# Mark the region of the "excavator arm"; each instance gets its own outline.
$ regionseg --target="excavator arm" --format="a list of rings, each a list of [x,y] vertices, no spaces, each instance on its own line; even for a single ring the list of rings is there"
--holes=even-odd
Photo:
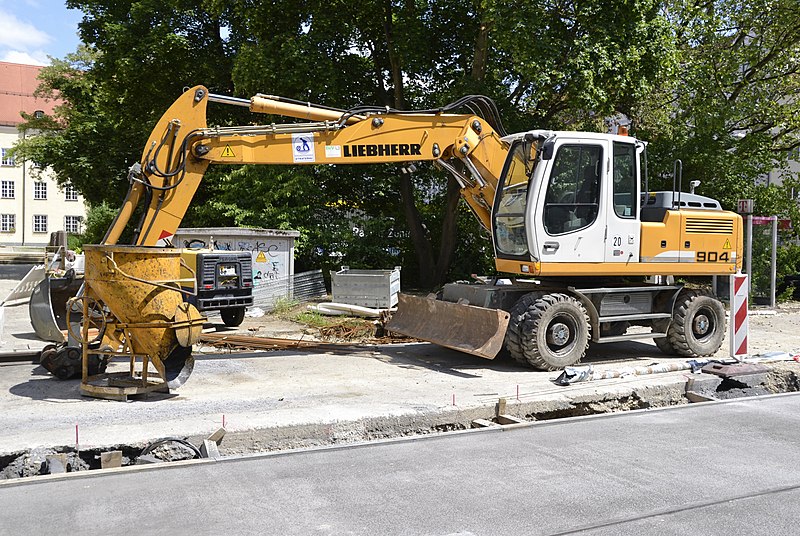
[[[134,245],[150,246],[171,238],[178,228],[209,164],[291,164],[295,165],[401,163],[432,161],[455,177],[465,200],[480,221],[487,229],[491,227],[491,209],[499,180],[508,154],[508,145],[486,119],[474,115],[428,112],[404,112],[381,109],[351,112],[284,101],[278,98],[259,95],[249,100],[212,95],[201,85],[188,90],[173,103],[154,128],[143,152],[141,161],[130,170],[131,186],[123,206],[104,239],[104,245],[116,244],[138,205],[143,202],[146,208],[135,230]],[[248,107],[252,112],[301,118],[308,122],[225,127],[207,127],[206,110],[209,101]]]

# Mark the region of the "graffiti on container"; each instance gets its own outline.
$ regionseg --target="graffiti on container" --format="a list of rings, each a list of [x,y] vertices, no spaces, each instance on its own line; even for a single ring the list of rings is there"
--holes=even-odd
[[[264,240],[220,240],[196,238],[187,238],[182,240],[183,247],[195,249],[206,248],[211,244],[211,249],[222,251],[250,251],[253,259],[253,277],[256,284],[272,281],[287,276],[289,250],[285,240],[278,240],[274,242],[268,239]]]
[[[208,244],[205,240],[199,239],[192,239],[188,240],[183,240],[183,248],[196,249],[202,249],[209,248]],[[213,240],[211,249],[223,251],[233,251],[234,249],[230,242],[222,242],[215,240]]]

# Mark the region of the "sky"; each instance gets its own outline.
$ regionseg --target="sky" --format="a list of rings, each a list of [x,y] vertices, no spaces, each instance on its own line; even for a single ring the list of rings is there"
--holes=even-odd
[[[40,65],[50,64],[48,57],[63,58],[68,54],[75,51],[78,45],[77,26],[83,16],[81,11],[67,9],[63,0],[0,0],[0,61]]]

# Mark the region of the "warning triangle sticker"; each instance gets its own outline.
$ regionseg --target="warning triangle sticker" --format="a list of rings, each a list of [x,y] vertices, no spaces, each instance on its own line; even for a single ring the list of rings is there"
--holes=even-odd
[[[264,252],[259,252],[256,259],[256,262],[262,263],[266,262],[266,254],[265,256]]]
[[[159,240],[166,238],[171,237],[173,234],[165,230],[162,230],[159,236]]]
[[[731,246],[729,238],[728,240],[727,238],[723,246],[723,249],[731,249]]]
[[[226,145],[221,154],[221,157],[226,158],[231,158],[235,157],[235,154],[230,145]]]

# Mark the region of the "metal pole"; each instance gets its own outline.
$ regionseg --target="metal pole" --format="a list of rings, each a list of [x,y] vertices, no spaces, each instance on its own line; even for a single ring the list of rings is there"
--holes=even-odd
[[[772,224],[772,240],[771,263],[771,308],[776,308],[776,289],[777,267],[777,262],[778,220],[777,216],[771,216]]]
[[[750,295],[752,288],[752,256],[753,234],[753,229],[752,214],[746,215],[747,221],[747,233],[746,256],[746,272],[748,276],[748,295]]]

